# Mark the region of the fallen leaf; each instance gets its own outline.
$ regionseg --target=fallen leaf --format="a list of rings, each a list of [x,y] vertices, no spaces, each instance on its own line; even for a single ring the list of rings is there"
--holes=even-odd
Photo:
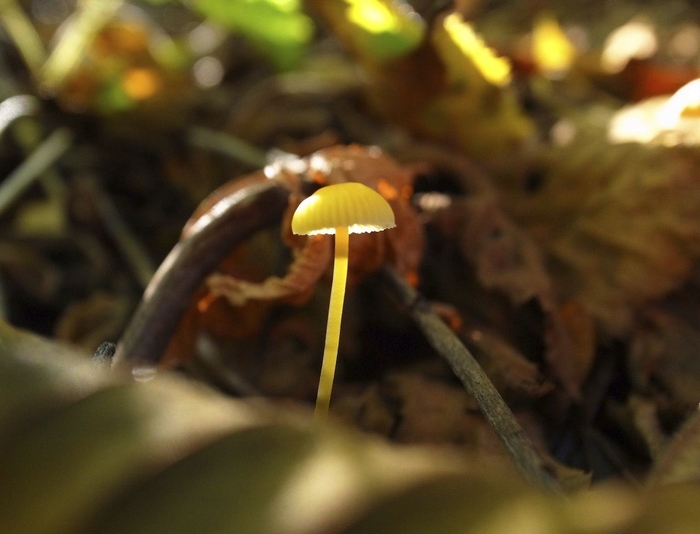
[[[545,256],[558,294],[564,301],[578,300],[608,335],[625,336],[634,323],[636,310],[680,287],[691,275],[693,267],[700,256],[700,198],[697,194],[700,159],[700,152],[694,147],[658,147],[636,144],[610,145],[603,136],[581,135],[568,146],[543,148],[532,160],[517,166],[523,170],[500,178],[504,204],[509,214],[532,234]]]
[[[552,390],[553,385],[545,379],[538,369],[537,365],[528,360],[511,345],[499,337],[496,333],[481,329],[472,328],[460,334],[460,338],[473,353],[475,358],[498,391],[507,399],[523,399],[540,397]]]
[[[485,289],[495,291],[507,297],[514,308],[533,300],[538,305],[544,316],[544,330],[542,334],[546,346],[545,357],[551,369],[551,374],[561,384],[572,399],[580,398],[581,375],[586,372],[580,368],[582,364],[574,355],[571,334],[559,313],[558,299],[538,246],[529,235],[515,224],[505,213],[495,192],[483,189],[471,196],[455,199],[448,207],[431,212],[430,222],[438,227],[445,235],[457,240],[457,246],[466,262],[473,266],[478,281]]]

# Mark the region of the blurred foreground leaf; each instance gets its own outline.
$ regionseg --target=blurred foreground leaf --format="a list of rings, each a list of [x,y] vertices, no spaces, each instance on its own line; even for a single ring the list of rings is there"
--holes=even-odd
[[[437,531],[446,533],[525,532],[613,534],[693,532],[700,522],[700,489],[695,485],[657,486],[647,492],[636,492],[618,485],[606,485],[565,499],[532,489],[504,466],[482,461],[478,466],[436,450],[394,447],[333,425],[316,427],[300,413],[227,399],[199,385],[165,374],[143,384],[110,375],[54,344],[0,323],[0,502],[0,531],[14,534],[160,532],[313,534],[319,532],[407,533]],[[695,441],[694,423],[686,429],[686,436]]]

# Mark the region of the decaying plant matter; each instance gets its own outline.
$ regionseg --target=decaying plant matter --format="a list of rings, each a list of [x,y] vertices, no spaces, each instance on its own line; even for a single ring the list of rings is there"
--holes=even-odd
[[[0,374],[0,481],[0,531],[39,532],[167,530],[284,532],[499,531],[522,528],[556,532],[665,532],[688,527],[696,518],[700,384],[700,246],[699,151],[690,128],[699,123],[697,96],[659,120],[660,135],[622,144],[611,132],[623,116],[699,77],[698,7],[682,0],[672,8],[649,1],[550,2],[546,11],[531,3],[409,0],[195,0],[50,2],[5,0],[0,12],[0,174]],[[305,415],[317,392],[330,290],[331,239],[291,235],[294,208],[321,186],[356,183],[367,185],[390,203],[397,228],[351,240],[349,280],[329,424],[312,426]],[[4,320],[92,351],[104,340],[118,343],[111,377],[62,358],[65,350],[6,326]],[[398,444],[428,444],[460,455],[400,452],[346,427]],[[655,42],[655,49],[629,50],[629,32]],[[572,493],[568,503],[533,486]],[[225,399],[197,381],[247,401]],[[608,478],[627,481],[627,487],[598,485]],[[513,464],[532,485],[511,475]]]

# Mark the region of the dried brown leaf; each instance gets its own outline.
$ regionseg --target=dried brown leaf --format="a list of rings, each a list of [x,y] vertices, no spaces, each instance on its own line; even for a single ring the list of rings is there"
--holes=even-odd
[[[399,414],[399,424],[395,432],[395,437],[399,442],[414,443],[450,443],[456,441],[462,429],[462,419],[473,403],[462,387],[454,386],[413,373],[397,373],[388,377],[387,386],[400,405]]]
[[[567,300],[579,300],[607,332],[619,335],[629,332],[636,311],[640,306],[664,296],[687,280],[700,253],[700,196],[696,193],[700,182],[700,151],[691,147],[657,147],[635,144],[611,145],[602,137],[586,136],[565,147],[554,147],[543,150],[518,176],[503,179],[504,198],[509,213],[530,230],[546,255],[559,294]]]
[[[277,169],[275,177],[291,189],[290,200],[281,225],[281,233],[285,243],[293,249],[294,260],[284,277],[270,277],[262,281],[249,279],[221,270],[208,278],[207,283],[212,295],[225,297],[233,306],[240,306],[251,300],[283,300],[294,303],[303,303],[309,296],[313,288],[331,264],[332,252],[331,241],[328,236],[297,236],[291,233],[291,219],[296,208],[302,200],[302,188],[305,175],[322,185],[350,182],[358,182],[376,190],[387,200],[395,215],[396,227],[383,232],[353,234],[350,244],[348,286],[353,286],[388,262],[396,267],[399,272],[415,282],[425,246],[421,222],[409,201],[412,194],[412,173],[376,148],[352,145],[325,148],[290,166],[287,160],[281,159],[269,167]],[[204,215],[216,201],[238,190],[238,180],[213,193],[197,210],[192,221]],[[299,171],[300,166],[306,170]]]
[[[263,282],[257,283],[248,281],[219,272],[208,277],[207,285],[212,294],[217,297],[224,297],[234,306],[242,306],[250,300],[292,300],[296,302],[302,302],[307,299],[316,283],[324,274],[331,260],[332,254],[331,241],[328,236],[314,236],[306,240],[306,244],[296,256],[286,275],[282,278],[274,276],[266,278]]]
[[[467,347],[471,349],[475,357],[491,381],[501,394],[507,398],[511,397],[522,398],[537,398],[552,390],[553,385],[545,380],[535,364],[528,360],[516,349],[495,333],[480,329],[473,329],[460,335]]]
[[[465,260],[474,266],[478,280],[483,287],[496,291],[508,297],[514,307],[533,300],[539,305],[545,317],[544,336],[546,347],[546,358],[554,376],[571,398],[579,398],[582,372],[581,362],[574,353],[570,328],[560,315],[557,297],[538,246],[527,233],[516,225],[504,211],[494,191],[482,191],[463,200],[456,200],[446,209],[433,213],[433,221],[446,235],[457,239],[459,248]]]
[[[570,358],[570,362],[565,368],[569,371],[568,375],[574,390],[580,391],[589,375],[594,363],[597,345],[597,336],[593,319],[577,301],[569,301],[560,306],[554,313],[559,320],[556,324],[561,326],[565,332],[566,339],[570,341],[571,352],[566,353],[566,357]],[[558,365],[559,369],[564,367],[563,363]]]
[[[659,407],[653,399],[632,394],[624,406],[613,402],[608,404],[608,412],[616,422],[618,426],[644,455],[653,459],[658,457],[668,443],[668,437],[662,427],[659,415]]]

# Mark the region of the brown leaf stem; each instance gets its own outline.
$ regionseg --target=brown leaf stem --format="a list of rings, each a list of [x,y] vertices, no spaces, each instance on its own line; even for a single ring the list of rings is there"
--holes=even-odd
[[[430,344],[449,364],[466,389],[476,400],[482,412],[509,453],[516,467],[528,481],[548,490],[561,493],[561,489],[555,479],[544,469],[542,460],[512,412],[469,351],[449,328],[432,310],[426,300],[394,271],[386,267],[382,272],[384,278],[401,303],[407,308]]]
[[[119,342],[112,366],[116,370],[129,372],[136,366],[156,366],[176,326],[195,291],[203,279],[232,248],[257,231],[280,220],[288,200],[288,190],[277,182],[262,178],[258,181],[244,187],[214,205],[204,222],[198,222],[195,229],[190,228],[189,234],[175,246],[160,266],[146,290],[143,298]]]

